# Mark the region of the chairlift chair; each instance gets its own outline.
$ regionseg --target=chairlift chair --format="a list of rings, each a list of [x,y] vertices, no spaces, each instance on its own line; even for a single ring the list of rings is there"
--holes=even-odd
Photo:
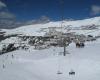
[[[69,75],[75,75],[75,71],[73,70],[72,69],[69,73]]]
[[[57,74],[64,74],[62,72],[58,71]]]

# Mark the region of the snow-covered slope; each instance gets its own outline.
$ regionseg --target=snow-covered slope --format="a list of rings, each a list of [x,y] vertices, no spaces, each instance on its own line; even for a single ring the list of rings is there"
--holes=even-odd
[[[29,38],[25,40],[21,40],[25,38],[22,36],[24,38],[19,38],[21,37],[16,35],[17,34],[21,34],[25,36],[42,36],[46,35],[44,34],[49,31],[48,27],[57,27],[57,30],[61,30],[61,21],[56,21],[58,22],[51,22],[43,24],[39,24],[24,26],[14,29],[8,29],[10,30],[4,29],[2,29],[1,32],[6,32],[0,35],[2,35],[4,34],[5,39],[0,42],[0,49],[2,52],[2,48],[5,52],[5,46],[10,44],[10,46],[13,45],[9,43],[13,43],[14,45],[19,47],[19,49],[12,52],[8,52],[7,54],[0,55],[0,80],[100,80],[100,56],[99,52],[100,46],[100,39],[96,39],[98,40],[91,42],[86,42],[85,45],[87,45],[83,48],[76,48],[74,43],[72,43],[66,48],[67,50],[70,54],[67,54],[65,57],[60,54],[64,51],[63,50],[61,47],[50,47],[45,49],[39,50],[34,49],[35,46],[33,46],[29,45],[29,41],[27,40],[33,40],[36,38],[35,42],[36,40],[38,43],[37,37],[31,38],[29,37]],[[66,33],[69,32],[75,32],[78,34],[83,34],[87,35],[90,34],[94,36],[100,36],[100,17],[96,17],[94,18],[82,20],[72,21],[64,21],[62,31]],[[94,26],[98,28],[96,29],[84,29],[81,27],[86,27],[90,25],[96,25]],[[73,70],[75,71],[75,75],[69,75],[69,73],[72,69]],[[63,73],[61,74],[57,74],[57,71],[61,71]],[[20,47],[19,46],[25,47],[27,48],[28,46],[28,49],[23,49]],[[7,50],[9,51],[10,48],[8,46]]]
[[[31,49],[31,48],[27,51],[20,50],[8,53],[0,56],[0,80],[100,80],[100,56],[99,52],[100,46],[100,40],[99,40],[95,42],[86,43],[86,47],[81,49],[76,48],[73,43],[71,44],[70,45],[67,49],[68,50],[70,54],[67,54],[66,57],[65,57],[61,55],[57,55],[61,52],[62,52],[62,48],[56,47],[50,47],[52,48],[39,51],[41,50],[35,50]],[[69,75],[69,72],[72,68],[75,72],[75,75]],[[57,74],[58,69],[59,70],[63,73],[61,74]],[[12,58],[12,54],[14,55]]]
[[[38,24],[23,26],[15,29],[9,30],[4,30],[2,31],[6,31],[6,35],[17,34],[21,34],[31,36],[42,36],[49,30],[46,28],[51,27],[61,27],[61,21],[53,21],[55,22],[51,22],[43,24]],[[81,26],[86,26],[84,27],[91,25],[95,25],[95,26],[100,28],[100,17],[97,17],[93,18],[81,20],[71,21],[63,21],[63,29],[65,32],[69,29],[67,28],[72,29],[79,29],[83,27]]]

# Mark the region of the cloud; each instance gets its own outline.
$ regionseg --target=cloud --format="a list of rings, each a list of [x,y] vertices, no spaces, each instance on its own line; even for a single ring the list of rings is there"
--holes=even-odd
[[[0,18],[3,19],[10,19],[15,18],[15,16],[9,12],[5,12],[3,11],[1,12],[0,13]]]
[[[0,1],[0,28],[4,28],[2,29],[7,28],[11,28],[16,27],[16,18],[14,14],[10,12],[9,12],[8,8],[6,4]]]
[[[0,1],[0,9],[5,8],[3,7],[7,7],[8,6],[4,3]]]
[[[100,6],[96,5],[92,5],[91,8],[91,15],[96,15],[100,14]]]
[[[8,19],[15,18],[15,16],[11,13],[10,13],[6,4],[0,1],[0,19]]]

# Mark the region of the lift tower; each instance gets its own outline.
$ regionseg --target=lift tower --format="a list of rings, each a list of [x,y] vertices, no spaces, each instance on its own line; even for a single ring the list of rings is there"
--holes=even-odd
[[[60,0],[61,10],[60,8],[61,16],[61,44],[63,48],[64,46],[64,50],[63,55],[66,56],[66,38],[63,37],[63,33],[62,29],[63,29],[64,17],[64,0]]]

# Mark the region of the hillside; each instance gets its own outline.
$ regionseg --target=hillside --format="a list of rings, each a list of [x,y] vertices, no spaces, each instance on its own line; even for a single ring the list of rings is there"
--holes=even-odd
[[[42,24],[36,24],[24,26],[14,29],[8,30],[3,29],[2,31],[6,32],[6,35],[17,34],[21,34],[26,35],[29,36],[27,35],[32,36],[40,36],[38,35],[42,36],[46,33],[44,32],[47,32],[49,27],[61,27],[61,23],[62,23],[61,21],[53,21],[55,22],[50,22]],[[100,28],[100,17],[95,17],[93,18],[81,20],[71,21],[63,21],[63,25],[63,30],[66,31],[69,29],[73,30],[74,29],[87,29],[85,30],[90,29],[95,29]]]
[[[97,17],[93,18],[81,20],[71,21],[63,21],[63,27],[61,27],[61,21],[50,22],[48,23],[30,25],[24,26],[14,29],[4,29],[0,30],[0,78],[2,80],[67,80],[65,79],[72,80],[99,80],[100,78],[100,56],[99,52],[100,46],[100,17]],[[63,47],[67,48],[66,49],[66,56],[63,56]],[[69,74],[70,72],[74,72],[74,74]]]
[[[41,45],[42,48],[48,47],[48,45],[51,46],[51,44],[56,45],[58,45],[60,41],[60,37],[62,34],[63,32],[63,36],[65,36],[67,38],[69,37],[70,39],[67,39],[68,42],[69,45],[71,41],[70,40],[71,38],[73,38],[75,42],[78,39],[82,41],[87,41],[87,40],[89,41],[90,39],[95,40],[95,38],[98,38],[100,37],[100,17],[95,17],[93,18],[81,20],[71,21],[63,21],[63,24],[62,23],[61,21],[50,22],[42,24],[36,24],[24,26],[18,28],[12,29],[2,29],[0,32],[0,54],[12,51],[18,49],[22,48],[26,49],[27,47],[27,49],[31,47],[35,47],[35,45]],[[53,40],[53,37],[57,37],[58,39]],[[64,26],[61,27],[61,24]],[[92,38],[93,36],[94,38]]]
[[[99,52],[100,46],[100,40],[96,40],[98,41],[86,43],[86,47],[82,48],[83,49],[76,48],[74,44],[72,43],[68,48],[67,46],[67,51],[71,54],[67,54],[65,57],[61,55],[57,55],[62,52],[62,48],[56,47],[52,47],[48,49],[42,50],[33,50],[32,48],[26,51],[22,50],[18,50],[13,52],[11,52],[7,54],[1,55],[0,58],[0,77],[1,80],[67,80],[65,79],[72,80],[77,80],[75,79],[82,80],[99,80],[100,78],[100,56]],[[69,72],[72,68],[75,72],[75,75],[69,75]],[[57,74],[58,70],[62,72],[62,74]],[[13,53],[13,58],[12,56]]]

